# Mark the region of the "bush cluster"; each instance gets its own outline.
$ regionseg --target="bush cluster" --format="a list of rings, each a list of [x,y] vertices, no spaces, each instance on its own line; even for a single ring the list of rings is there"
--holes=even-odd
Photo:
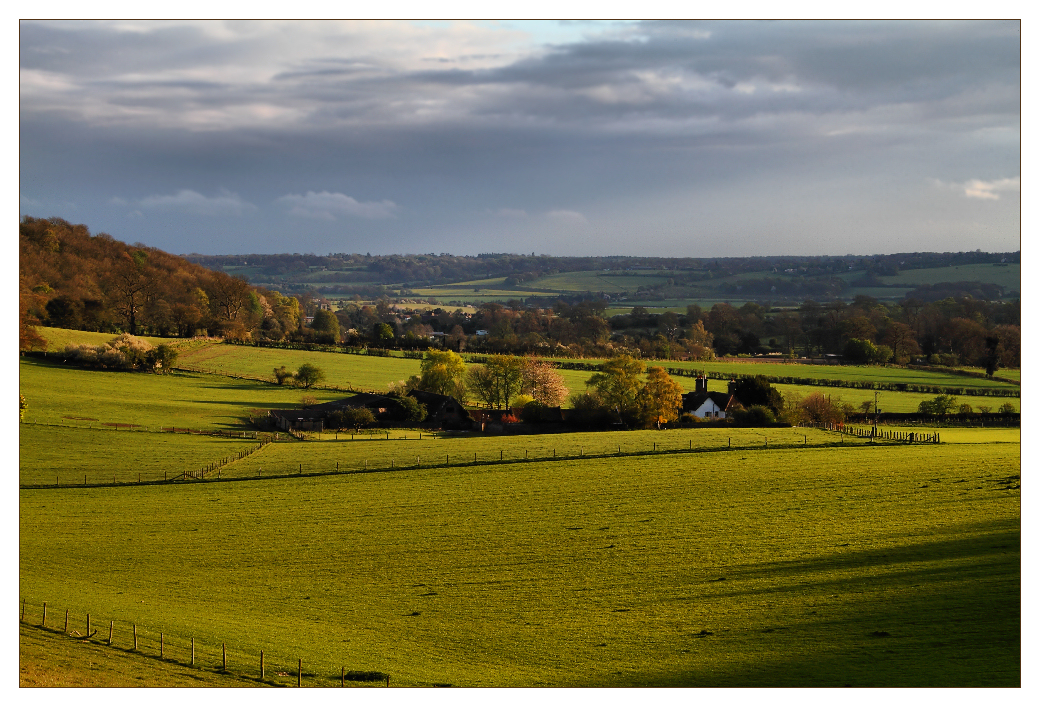
[[[171,346],[164,344],[154,347],[143,339],[124,333],[105,344],[97,345],[80,344],[67,346],[64,352],[66,361],[78,364],[85,367],[105,369],[109,370],[168,372],[176,362],[178,352]]]

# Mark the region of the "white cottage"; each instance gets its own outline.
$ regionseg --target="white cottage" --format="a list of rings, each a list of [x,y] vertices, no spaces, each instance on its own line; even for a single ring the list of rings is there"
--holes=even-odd
[[[703,419],[725,419],[740,403],[733,393],[735,382],[731,381],[729,385],[730,393],[708,392],[707,378],[700,376],[696,379],[695,390],[682,396],[684,413],[688,413]]]

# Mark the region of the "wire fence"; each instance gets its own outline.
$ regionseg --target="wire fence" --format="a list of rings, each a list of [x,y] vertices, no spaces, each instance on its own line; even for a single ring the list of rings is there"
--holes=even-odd
[[[864,436],[847,433],[810,442],[806,434],[789,432],[781,433],[778,429],[778,435],[758,434],[719,438],[716,443],[695,445],[692,438],[684,445],[668,445],[657,442],[649,444],[606,444],[570,445],[566,447],[540,447],[533,450],[518,446],[496,449],[484,446],[474,452],[421,450],[417,453],[410,453],[402,448],[385,447],[370,453],[362,452],[347,459],[313,458],[303,461],[296,455],[291,460],[265,458],[260,464],[221,466],[211,471],[186,472],[163,481],[142,483],[218,483],[392,472],[408,470],[561,462],[580,460],[613,459],[742,451],[834,448],[863,443],[857,439]],[[23,484],[21,488],[43,489],[76,486],[124,486],[137,485],[135,481],[111,483],[107,478],[92,482],[86,477],[82,484]],[[872,444],[897,444],[896,438],[878,436],[868,440]],[[366,436],[354,442],[374,441],[397,442],[388,437],[381,440]],[[265,444],[255,449],[254,453],[269,446]],[[341,442],[350,443],[345,437]]]
[[[292,655],[277,646],[258,647],[245,640],[237,641],[235,635],[229,635],[227,641],[168,632],[111,615],[70,610],[52,603],[22,598],[20,609],[20,624],[91,644],[197,669],[201,672],[217,673],[260,685],[309,687],[390,686],[392,677],[386,672],[335,660],[335,656]],[[92,654],[89,659],[96,662],[97,658]],[[134,680],[128,676],[128,683]]]
[[[857,427],[840,423],[813,424],[809,423],[801,426],[817,429],[821,429],[861,438],[866,438],[872,441],[911,444],[920,443],[937,444],[941,443],[939,431],[931,433],[923,432],[907,432],[900,430],[887,429],[875,426],[867,428]]]

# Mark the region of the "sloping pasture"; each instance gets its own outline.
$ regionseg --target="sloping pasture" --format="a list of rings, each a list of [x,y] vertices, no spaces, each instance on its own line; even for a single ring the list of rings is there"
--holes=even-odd
[[[257,377],[274,382],[273,370],[281,365],[292,371],[307,363],[320,367],[326,374],[325,384],[346,388],[353,386],[358,389],[387,391],[389,384],[420,373],[420,360],[393,356],[385,357],[231,345],[213,343],[198,348],[181,356],[177,364],[214,372]]]
[[[246,380],[239,380],[210,375],[180,372],[165,375],[91,370],[54,364],[36,359],[22,359],[19,363],[19,386],[29,405],[25,415],[25,422],[96,428],[117,425],[136,425],[148,430],[166,427],[236,430],[253,430],[248,421],[249,410],[299,406],[303,394],[312,395],[320,401],[341,398],[343,393],[319,390],[307,391]]]
[[[229,440],[210,436],[101,429],[90,429],[43,425],[22,425],[19,436],[19,484],[94,483],[125,483],[173,478],[185,471],[193,471],[226,458],[234,457],[257,446],[254,440]]]
[[[127,645],[130,623],[167,635],[170,660],[185,662],[189,636],[205,648],[207,665],[225,641],[232,674],[256,674],[260,649],[294,684],[297,659],[302,658],[309,684],[339,685],[340,668],[389,672],[395,685],[794,686],[1016,686],[1020,684],[1020,492],[1006,481],[1020,471],[1017,445],[950,445],[727,452],[456,468],[169,487],[21,490],[19,590],[32,607],[47,601],[54,615],[66,607],[78,621],[89,611],[99,627],[116,620],[118,645]]]
[[[50,352],[62,352],[67,346],[84,344],[94,346],[105,344],[117,338],[117,334],[84,331],[47,327],[38,327],[38,332],[47,342],[46,350]],[[180,344],[181,340],[158,337],[140,337],[154,346],[164,343],[171,344]]]

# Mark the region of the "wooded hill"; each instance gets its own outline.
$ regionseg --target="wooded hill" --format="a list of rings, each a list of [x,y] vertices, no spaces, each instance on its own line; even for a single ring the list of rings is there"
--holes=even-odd
[[[33,327],[43,321],[52,326],[93,331],[140,333],[141,328],[158,335],[194,336],[198,331],[241,338],[267,317],[280,326],[299,327],[299,301],[249,285],[244,279],[208,269],[185,259],[139,243],[128,245],[103,232],[93,236],[85,225],[69,223],[59,218],[41,219],[24,216],[19,228],[20,348],[25,349],[43,345]]]

